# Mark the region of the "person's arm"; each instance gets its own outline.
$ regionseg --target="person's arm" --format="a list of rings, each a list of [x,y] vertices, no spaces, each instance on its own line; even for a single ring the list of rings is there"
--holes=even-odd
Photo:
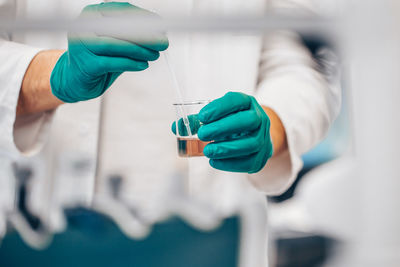
[[[116,34],[100,35],[93,33],[68,32],[68,48],[66,52],[58,50],[40,52],[32,61],[26,72],[21,88],[18,102],[17,115],[24,115],[33,114],[53,109],[64,102],[71,103],[93,99],[102,95],[123,72],[130,71],[142,71],[148,68],[149,62],[157,60],[161,52],[168,48],[168,38],[162,33],[148,32],[148,38],[140,38]],[[112,17],[145,15],[158,18],[156,14],[127,3],[113,2],[86,6],[81,13],[80,18],[89,16]]]
[[[29,153],[35,150],[33,147],[38,148],[43,143],[39,141],[30,143],[30,145],[21,145],[22,143],[27,144],[27,139],[32,140],[37,140],[38,132],[45,132],[40,130],[46,128],[47,117],[50,117],[50,112],[37,113],[35,117],[29,116],[18,116],[16,119],[16,112],[20,92],[25,75],[30,64],[35,56],[40,53],[41,49],[13,42],[0,38],[0,62],[2,62],[0,70],[0,80],[2,80],[0,88],[0,107],[1,111],[0,126],[2,133],[0,136],[0,145],[3,150],[9,153]]]
[[[17,116],[37,113],[53,109],[63,103],[63,102],[53,95],[50,86],[50,75],[57,61],[64,51],[62,50],[50,50],[40,52],[33,58],[24,76],[18,100],[18,104],[16,110]]]
[[[302,161],[301,156],[323,139],[339,111],[341,99],[340,87],[329,83],[319,68],[311,53],[303,43],[299,35],[293,32],[282,32],[272,32],[265,38],[259,70],[259,82],[256,94],[256,98],[263,107],[267,107],[277,115],[284,128],[286,139],[286,148],[271,158],[266,166],[258,173],[248,177],[256,187],[268,194],[276,195],[282,193],[292,184],[302,167]],[[273,128],[271,125],[271,136],[274,143]]]

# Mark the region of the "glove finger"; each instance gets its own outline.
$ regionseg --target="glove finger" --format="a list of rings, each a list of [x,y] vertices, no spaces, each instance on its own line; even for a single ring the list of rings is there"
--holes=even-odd
[[[246,110],[250,108],[251,104],[251,100],[250,96],[242,93],[234,92],[229,92],[222,97],[213,101],[204,107],[202,109],[199,113],[199,117],[200,121],[206,124],[220,119],[230,114],[240,111]]]
[[[138,44],[151,50],[158,51],[163,51],[167,49],[169,45],[168,37],[164,33],[152,31],[138,34],[130,35],[129,32],[134,26],[140,31],[140,25],[132,25],[133,20],[139,17],[142,19],[148,19],[152,21],[157,20],[161,21],[161,17],[152,12],[127,3],[113,2],[108,3],[104,3],[86,6],[80,16],[80,18],[95,18],[99,19],[104,18],[107,23],[106,19],[111,17],[121,19],[127,19],[126,29],[117,29],[113,31],[106,31],[96,32],[97,36],[106,36]]]
[[[223,140],[232,136],[246,132],[251,132],[260,127],[261,121],[257,113],[252,110],[245,110],[247,111],[242,111],[229,115],[218,120],[202,126],[199,130],[198,134],[199,138],[203,141]]]
[[[183,120],[182,118],[178,120],[178,127],[176,127],[176,122],[173,122],[171,129],[174,134],[176,134],[177,131],[177,129],[180,136],[188,136],[187,130]],[[197,117],[197,114],[193,114],[188,116],[189,123],[191,132],[193,135],[196,134],[200,126],[200,122]]]
[[[224,171],[235,172],[241,172],[245,173],[252,172],[253,167],[256,154],[252,154],[254,155],[244,157],[240,157],[227,159],[210,159],[209,163],[213,168]]]
[[[114,33],[110,33],[106,35],[108,36],[117,39],[128,41],[128,42],[135,43],[141,46],[154,51],[159,51],[157,52],[163,51],[167,49],[169,45],[169,43],[168,39],[166,35],[162,33],[140,33],[140,35],[135,35],[131,36],[128,34],[120,32],[116,32]],[[100,36],[106,36],[103,34],[97,34]]]
[[[113,38],[107,37],[96,37],[94,38],[86,38],[82,40],[87,48],[93,53],[99,56],[124,57],[136,60],[145,61],[153,61],[159,58],[159,52],[152,50],[146,48],[130,42]]]
[[[96,64],[88,66],[89,69],[86,72],[98,75],[99,74],[104,74],[112,72],[138,71],[145,70],[148,66],[148,62],[119,57],[111,57],[99,56]]]
[[[81,17],[87,17],[91,16],[102,17],[122,17],[143,16],[148,16],[153,17],[160,18],[160,16],[153,12],[131,4],[127,2],[101,2],[103,3],[89,5],[84,8],[80,16]]]
[[[204,148],[203,152],[205,156],[211,159],[225,159],[248,156],[261,150],[261,144],[255,136],[251,136],[246,138],[235,140],[219,142],[214,142],[210,143]]]
[[[155,13],[150,11],[142,8],[138,6],[133,5],[127,2],[104,2],[102,3],[93,5],[89,5],[88,7],[93,6],[102,16],[107,17],[115,17],[128,15],[132,15],[155,16],[160,17]]]
[[[103,17],[110,17],[125,18],[129,19],[141,17],[142,18],[147,18],[150,20],[160,20],[161,22],[161,17],[155,13],[127,3],[104,3],[103,5],[99,5],[99,11]],[[159,51],[163,51],[167,49],[169,45],[168,37],[163,33],[159,32],[151,32],[141,33],[140,36],[136,35],[132,36],[127,35],[124,31],[116,31],[108,36],[135,43],[152,50]],[[129,27],[133,27],[130,24]],[[141,25],[136,25],[139,27]]]
[[[105,14],[108,12],[120,12],[132,10],[133,11],[139,10],[144,12],[145,11],[149,12],[149,11],[133,5],[127,2],[103,2],[99,4],[96,4],[98,11],[99,11]]]

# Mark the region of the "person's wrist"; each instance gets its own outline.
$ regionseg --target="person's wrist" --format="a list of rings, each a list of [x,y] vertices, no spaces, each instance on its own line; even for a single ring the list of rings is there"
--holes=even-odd
[[[270,120],[270,137],[272,142],[273,150],[273,155],[271,156],[276,156],[278,155],[287,149],[288,145],[287,146],[286,132],[284,127],[278,115],[271,109],[267,107],[263,106],[262,107],[263,109],[269,118]]]
[[[21,86],[16,113],[18,116],[23,115],[36,113],[53,109],[63,103],[63,102],[53,95],[51,91],[50,80],[51,73],[56,63],[63,52],[63,50],[45,50],[36,54],[29,65],[25,73]]]

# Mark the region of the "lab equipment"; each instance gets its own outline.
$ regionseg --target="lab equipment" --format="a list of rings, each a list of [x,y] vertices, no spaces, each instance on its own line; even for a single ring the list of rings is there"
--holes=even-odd
[[[203,150],[209,142],[205,142],[198,139],[197,133],[201,125],[201,123],[197,115],[200,110],[207,104],[211,101],[205,100],[207,101],[202,100],[200,101],[191,101],[180,103],[175,103],[173,104],[176,110],[176,121],[172,125],[172,131],[177,135],[177,141],[178,155],[182,157],[192,157],[203,156]],[[187,123],[185,123],[184,115],[189,114],[187,117]]]
[[[43,226],[41,222],[40,218],[31,213],[28,209],[28,185],[32,176],[33,170],[26,166],[21,167],[16,164],[13,164],[14,175],[17,180],[17,194],[16,198],[17,198],[16,202],[18,210],[21,214],[26,220],[30,227],[34,230],[42,230]]]
[[[66,225],[65,229],[54,231],[51,236],[46,236],[47,243],[40,247],[34,246],[30,243],[25,244],[27,237],[31,232],[21,231],[21,228],[10,229],[0,245],[0,266],[25,266],[30,264],[41,266],[83,266],[87,265],[106,266],[125,266],[129,265],[141,266],[253,266],[248,263],[256,263],[256,266],[263,266],[261,262],[263,258],[258,250],[250,249],[256,247],[265,242],[263,235],[266,229],[265,215],[262,211],[264,207],[257,205],[253,205],[253,195],[243,192],[243,202],[230,212],[221,212],[209,203],[203,202],[188,195],[180,187],[179,177],[170,177],[170,187],[162,193],[157,205],[150,207],[152,216],[147,217],[145,222],[138,220],[131,212],[131,205],[110,196],[99,195],[95,198],[92,207],[78,206],[63,209]],[[21,253],[26,256],[20,258]]]
[[[21,160],[13,162],[12,167],[16,182],[15,203],[14,209],[7,212],[6,216],[7,224],[7,233],[11,229],[13,229],[20,233],[22,240],[31,247],[38,249],[45,247],[50,240],[49,229],[47,222],[43,220],[39,214],[36,214],[33,207],[29,201],[31,199],[32,191],[32,181],[37,178],[39,173],[38,166],[32,166],[33,163],[26,160]]]
[[[288,229],[278,229],[273,234],[273,243],[276,257],[273,266],[280,267],[296,267],[300,266],[307,267],[325,266],[325,265],[334,253],[335,247],[338,243],[338,241],[331,237],[320,233],[295,231]]]
[[[60,57],[51,74],[50,82],[53,94],[62,101],[71,103],[95,98],[101,96],[122,73],[126,71],[142,71],[148,67],[148,61],[153,61],[159,58],[159,52],[168,48],[168,39],[164,36],[160,34],[155,34],[153,40],[146,40],[142,41],[137,38],[129,38],[121,39],[114,36],[99,36],[94,33],[78,33],[70,32],[68,36],[68,50]],[[127,3],[104,3],[100,4],[87,6],[81,13],[81,17],[111,15],[116,11],[131,12],[134,10],[146,11]]]
[[[65,214],[68,222],[68,227],[64,232],[56,234],[50,246],[44,250],[35,250],[25,245],[15,231],[6,236],[0,249],[0,265],[20,267],[32,265],[39,266],[123,266],[154,267],[158,266],[171,267],[183,267],[190,266],[197,267],[208,266],[212,267],[229,266],[238,266],[238,260],[240,229],[240,218],[236,217],[227,218],[218,228],[207,232],[197,229],[178,217],[173,217],[156,224],[151,234],[142,240],[127,238],[115,222],[105,214],[81,207],[66,210]]]
[[[203,151],[205,156],[210,158],[210,165],[215,168],[226,171],[255,173],[261,170],[265,165],[268,160],[273,154],[273,148],[270,133],[270,119],[254,97],[238,92],[229,92],[222,97],[213,101],[207,105],[199,112],[198,117],[199,121],[203,124],[198,131],[198,135],[199,139],[205,142],[214,141],[206,146]]]

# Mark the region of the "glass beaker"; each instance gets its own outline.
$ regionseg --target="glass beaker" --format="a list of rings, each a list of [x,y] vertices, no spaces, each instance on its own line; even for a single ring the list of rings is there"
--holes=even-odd
[[[198,119],[197,115],[202,108],[210,102],[209,100],[199,100],[197,101],[190,101],[179,103],[173,103],[176,111],[175,131],[177,138],[177,143],[178,155],[181,157],[192,157],[203,156],[203,148],[210,142],[205,142],[198,139],[197,132],[202,124]],[[184,113],[187,116],[189,125],[185,125],[183,115],[184,117]]]

